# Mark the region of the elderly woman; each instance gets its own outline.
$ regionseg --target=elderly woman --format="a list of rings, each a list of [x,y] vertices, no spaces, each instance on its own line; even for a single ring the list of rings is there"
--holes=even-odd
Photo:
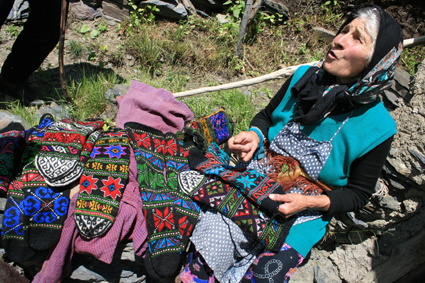
[[[266,107],[255,116],[248,131],[240,133],[228,141],[229,149],[238,155],[242,161],[247,162],[247,174],[241,177],[242,172],[217,163],[225,162],[224,155],[217,151],[207,153],[208,160],[200,158],[196,169],[208,174],[216,174],[231,184],[244,185],[249,189],[241,190],[262,208],[272,207],[272,202],[276,201],[276,210],[287,219],[290,228],[284,239],[284,243],[278,252],[266,251],[259,255],[243,277],[240,282],[286,282],[316,243],[324,236],[327,225],[333,214],[358,210],[366,204],[371,196],[391,145],[396,129],[395,123],[379,98],[378,93],[390,85],[402,48],[402,30],[398,23],[382,9],[374,5],[364,5],[355,8],[341,27],[333,41],[324,61],[313,67],[301,66],[286,82]],[[267,176],[273,156],[269,153],[296,159],[305,177],[327,189],[320,194],[293,187],[283,191],[264,192],[264,187],[271,182],[265,181],[253,189],[253,184],[257,180],[251,170]],[[186,278],[196,278],[195,282],[214,282],[214,277],[208,267],[200,268],[209,264],[197,258],[197,264],[188,265]],[[264,144],[270,144],[269,148],[264,152]]]
[[[391,146],[393,136],[396,132],[396,125],[378,97],[378,93],[390,85],[402,48],[403,37],[401,28],[395,20],[379,7],[372,5],[364,5],[354,9],[340,29],[333,41],[325,59],[317,66],[299,68],[292,77],[288,80],[265,108],[255,116],[248,131],[240,133],[229,140],[228,145],[243,161],[247,161],[262,151],[261,147],[266,139],[271,142],[276,152],[294,157],[311,177],[318,176],[318,180],[334,189],[315,196],[294,193],[282,194],[270,194],[270,199],[281,202],[278,210],[287,218],[307,210],[319,210],[324,212],[324,217],[292,226],[283,249],[277,254],[265,254],[253,265],[251,274],[243,279],[254,282],[267,282],[272,279],[276,282],[285,282],[314,245],[323,237],[328,221],[333,214],[355,211],[363,207],[371,196]],[[281,262],[280,272],[272,273],[269,265],[273,262]],[[272,270],[279,270],[276,265]]]

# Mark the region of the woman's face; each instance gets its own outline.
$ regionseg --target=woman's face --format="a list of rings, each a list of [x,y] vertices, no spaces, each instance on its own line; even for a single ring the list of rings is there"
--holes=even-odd
[[[336,36],[332,42],[331,47],[327,55],[323,65],[326,71],[338,78],[339,83],[347,84],[352,80],[360,75],[366,66],[366,60],[372,48],[372,37],[366,32],[364,19],[356,18],[354,20],[344,27],[342,31]]]

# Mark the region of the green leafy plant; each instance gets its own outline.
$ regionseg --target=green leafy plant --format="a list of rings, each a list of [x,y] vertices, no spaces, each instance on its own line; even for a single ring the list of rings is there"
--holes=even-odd
[[[104,32],[108,31],[108,26],[106,22],[105,21],[101,21],[101,22],[98,27],[100,33],[104,33]]]
[[[17,36],[20,32],[17,26],[13,25],[7,25],[4,29],[4,31],[8,33],[12,36]]]
[[[154,24],[155,20],[155,17],[154,12],[158,12],[160,11],[156,6],[148,5],[147,5],[143,7],[139,7],[135,0],[130,0],[129,2],[129,6],[130,6],[132,10],[130,12],[130,24],[128,30],[129,34],[130,33],[134,30],[139,30],[137,29],[141,28],[142,24]]]
[[[91,29],[90,28],[87,24],[86,24],[82,25],[82,26],[80,30],[80,33],[84,34],[88,33]]]
[[[90,37],[93,39],[94,39],[100,35],[100,33],[97,29],[93,29],[90,33]]]

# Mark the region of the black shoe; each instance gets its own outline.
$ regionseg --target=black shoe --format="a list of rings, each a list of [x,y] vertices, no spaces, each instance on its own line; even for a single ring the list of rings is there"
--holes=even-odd
[[[4,102],[10,102],[19,101],[25,106],[35,105],[38,106],[44,104],[44,101],[38,98],[38,96],[26,83],[22,84],[12,84],[6,81],[0,73],[0,91],[1,97]]]

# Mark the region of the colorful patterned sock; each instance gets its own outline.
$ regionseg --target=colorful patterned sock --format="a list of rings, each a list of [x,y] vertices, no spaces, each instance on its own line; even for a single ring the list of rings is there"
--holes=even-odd
[[[225,143],[233,134],[234,127],[234,123],[230,116],[222,109],[202,118],[195,122],[188,123],[186,127],[192,128],[203,137],[207,144],[215,143],[219,145]]]
[[[172,193],[173,188],[168,185],[166,178],[164,149],[164,135],[159,131],[149,127],[136,123],[127,123],[128,131],[137,162],[138,169],[139,183],[148,232],[148,254],[144,260],[148,262],[147,267],[152,266],[152,270],[146,269],[153,276],[170,277],[179,267],[181,246],[180,242],[181,238],[179,228],[175,218],[175,197]],[[171,179],[173,174],[168,174]]]
[[[0,130],[0,197],[5,197],[11,181],[14,177],[19,169],[20,165],[20,161],[23,150],[25,144],[24,135],[24,129],[22,125],[18,123],[11,123],[6,127]]]
[[[87,238],[92,238],[100,236],[107,232],[114,222],[117,215],[121,198],[129,177],[129,159],[130,153],[128,137],[125,131],[121,130],[110,132],[105,132],[96,140],[89,159],[86,164],[85,168],[80,180],[80,190],[74,215],[74,219],[78,230],[81,235]]]
[[[25,214],[25,207],[23,203],[24,198],[24,194],[22,190],[22,176],[19,177],[10,184],[8,191],[8,195],[6,203],[1,234],[3,248],[5,249],[6,253],[11,260],[18,263],[26,261],[32,258],[37,253],[29,245],[26,240],[28,236],[28,218]]]
[[[278,183],[254,170],[244,169],[242,172],[229,165],[229,156],[217,146],[214,142],[208,149],[205,155],[196,148],[190,149],[189,158],[191,169],[198,170],[206,174],[219,176],[222,180],[234,187],[238,188],[242,193],[263,210],[271,212],[273,214],[277,214],[280,203],[272,200],[268,196],[272,193],[282,194],[285,192]]]
[[[288,220],[279,215],[269,216],[259,210],[243,195],[239,191],[239,190],[220,180],[214,179],[209,179],[203,174],[197,171],[192,170],[183,172],[179,175],[179,182],[186,193],[194,200],[199,203],[213,208],[221,213],[231,219],[242,229],[252,234],[268,249],[274,251],[279,251],[285,240],[290,228],[296,219],[292,218]]]
[[[82,174],[84,166],[79,159],[82,150],[89,134],[103,126],[103,122],[99,121],[81,122],[74,122],[70,120],[63,120],[54,124],[48,129],[47,129],[42,141],[42,146],[39,153],[36,158],[36,165],[38,169],[48,185],[55,187],[60,186],[65,186],[77,180]]]
[[[69,202],[69,196],[70,190],[58,191],[57,189],[51,188],[46,184],[44,179],[36,168],[35,163],[27,167],[25,173],[22,177],[22,189],[25,197],[22,203],[25,208],[25,214],[28,218],[29,230],[27,241],[31,248],[40,251],[46,250],[57,243],[60,238],[62,227],[67,215]]]
[[[181,188],[178,181],[178,177],[181,173],[189,170],[190,169],[188,160],[189,150],[194,144],[187,143],[181,146],[175,134],[167,133],[164,137],[164,145],[161,149],[164,155],[166,164],[166,180],[168,187],[169,187],[174,198],[175,214],[174,212],[175,223],[177,224],[181,239],[180,243],[182,251],[185,251],[190,237],[198,219],[200,211],[200,206],[191,200],[191,199]]]

